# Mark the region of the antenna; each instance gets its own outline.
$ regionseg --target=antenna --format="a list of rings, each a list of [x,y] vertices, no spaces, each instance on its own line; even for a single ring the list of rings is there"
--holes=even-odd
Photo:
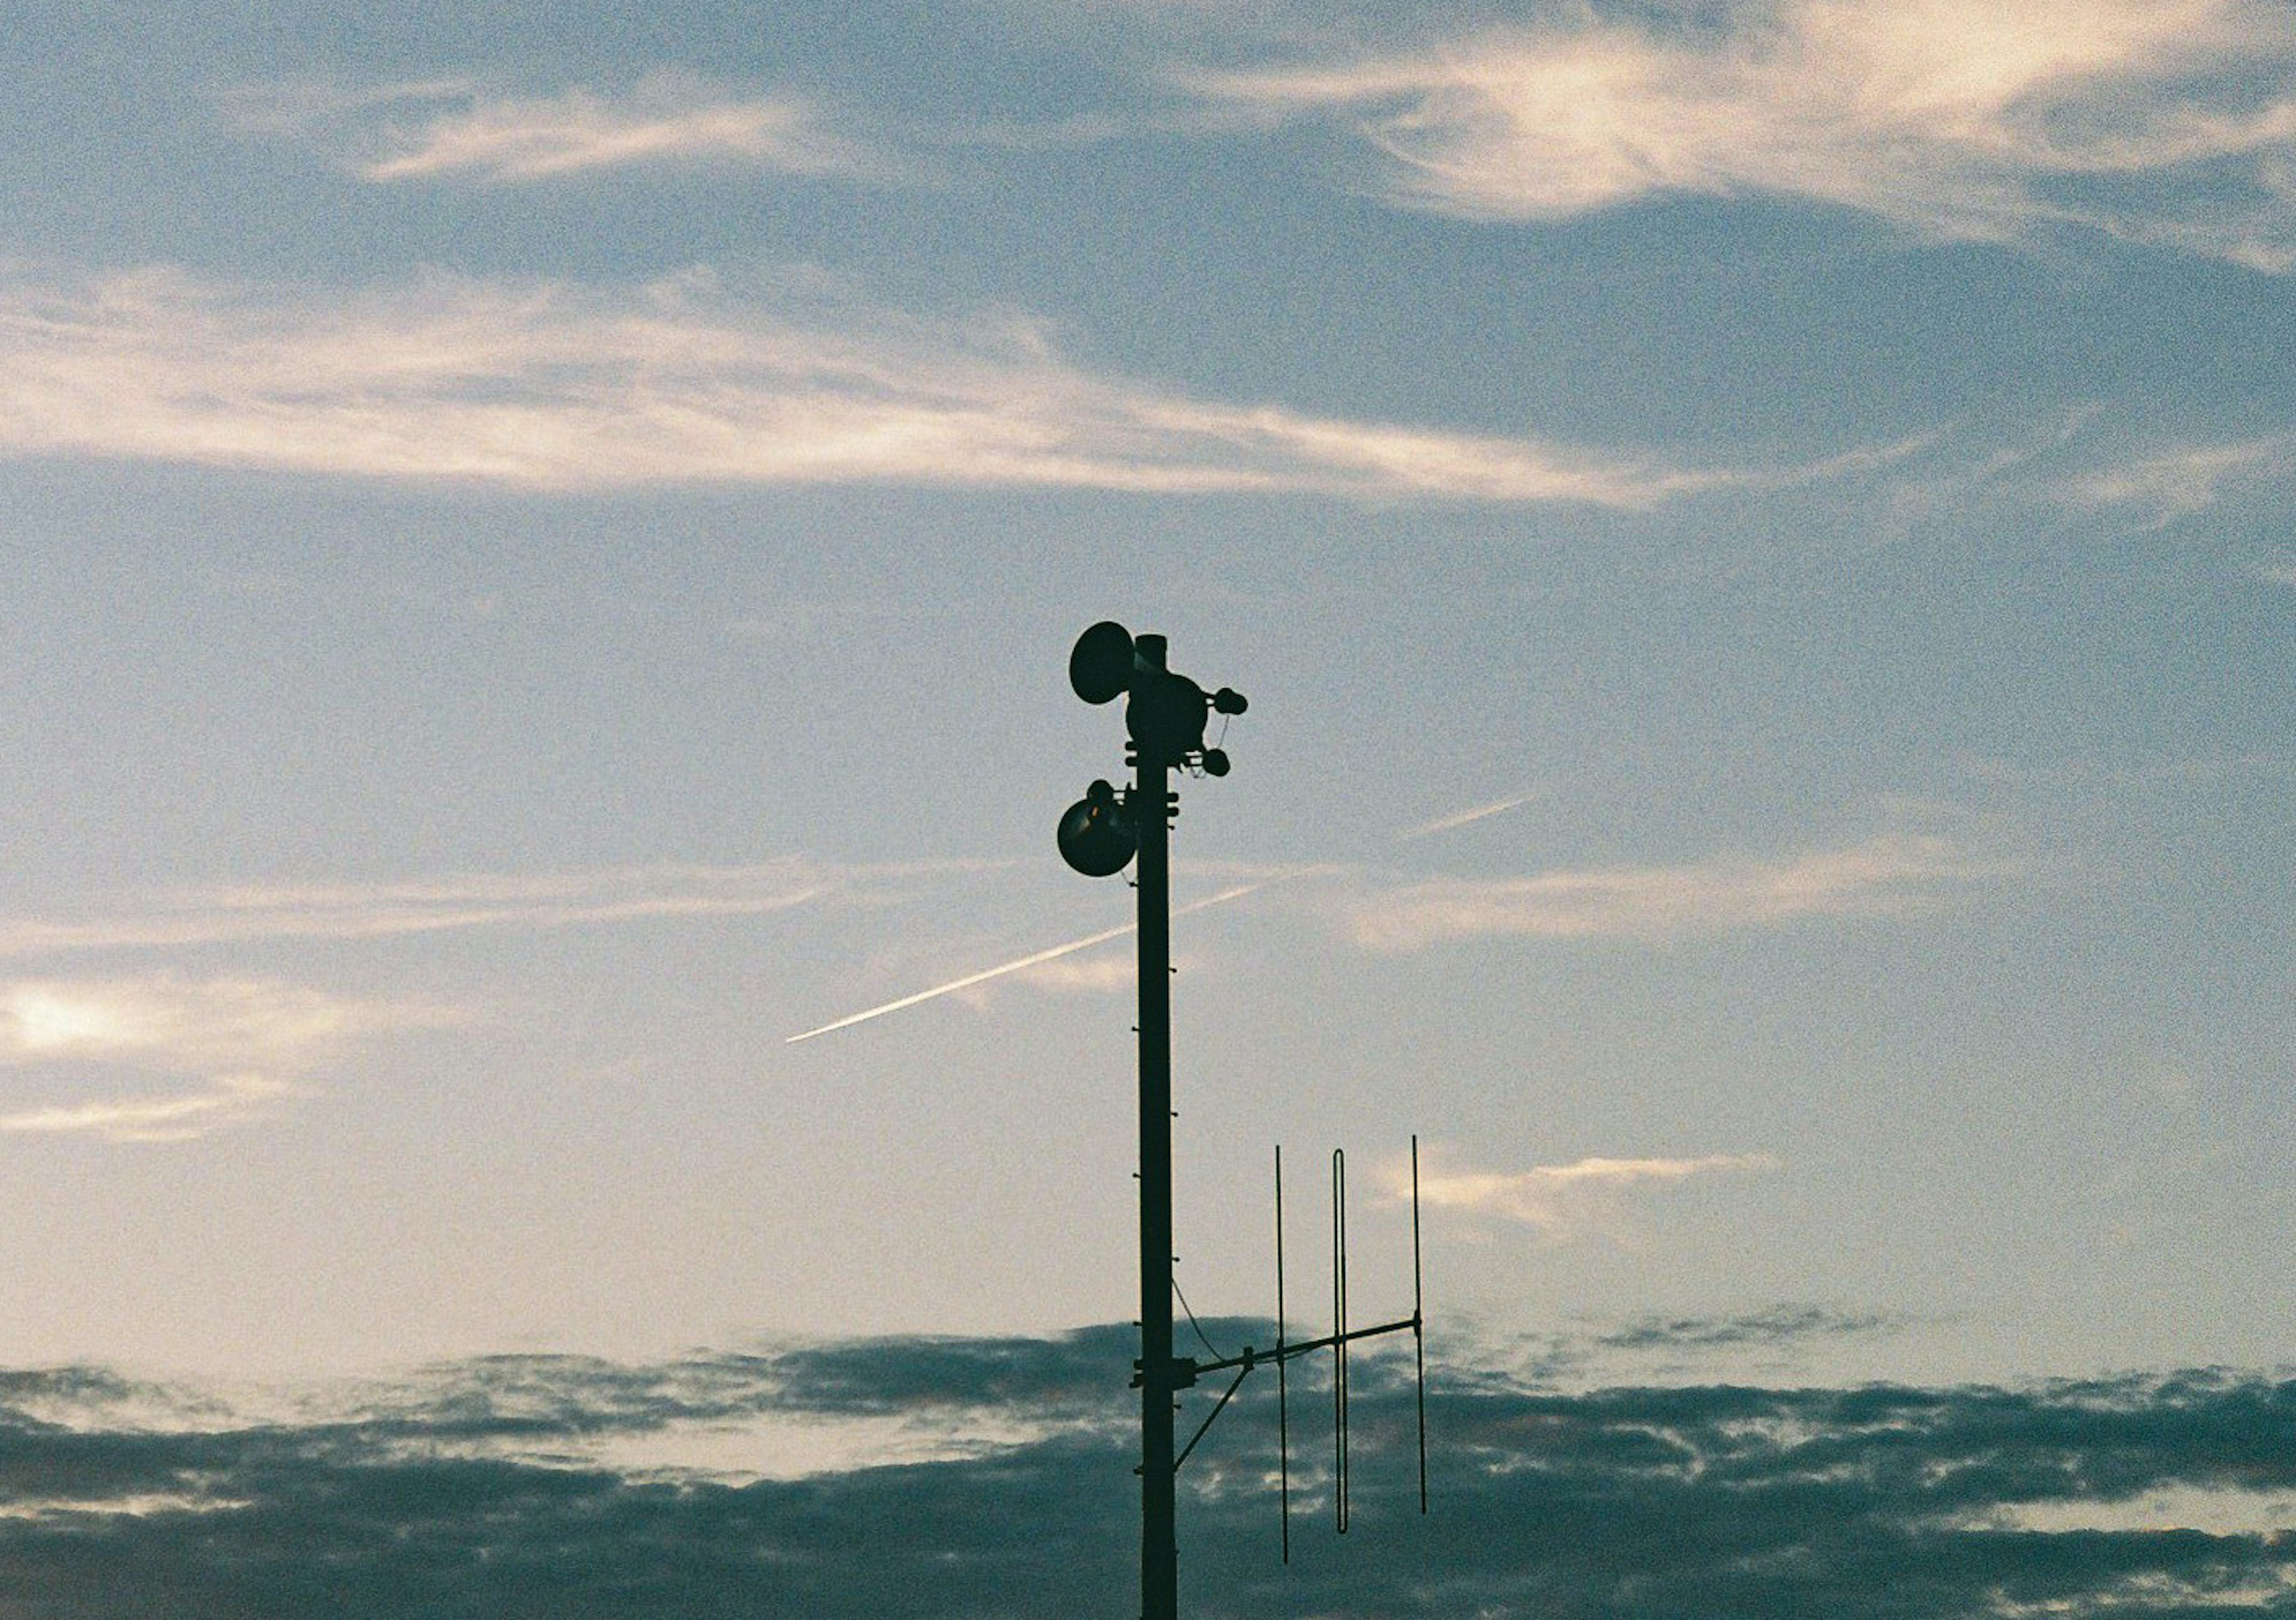
[[[1348,1345],[1345,1171],[1344,1149],[1334,1148],[1332,1155],[1332,1173],[1333,1334],[1332,1337],[1334,1424],[1334,1505],[1336,1534],[1345,1534],[1348,1528],[1349,1483],[1348,1469]]]
[[[1263,1361],[1275,1364],[1278,1382],[1279,1482],[1283,1562],[1289,1562],[1288,1363],[1296,1357],[1328,1349],[1333,1357],[1332,1385],[1334,1448],[1333,1478],[1335,1529],[1343,1535],[1349,1529],[1351,1468],[1348,1424],[1351,1397],[1347,1347],[1360,1340],[1409,1329],[1414,1337],[1421,1513],[1429,1512],[1426,1466],[1423,1279],[1420,1261],[1420,1217],[1417,1136],[1411,1137],[1414,1287],[1412,1316],[1359,1329],[1349,1326],[1344,1150],[1335,1149],[1332,1156],[1333,1332],[1327,1336],[1295,1344],[1288,1341],[1284,1297],[1281,1147],[1276,1147],[1275,1205],[1277,1305],[1275,1349],[1263,1354],[1248,1346],[1241,1356],[1201,1364],[1200,1373],[1240,1367],[1244,1374]]]
[[[1278,1381],[1279,1411],[1279,1465],[1282,1559],[1288,1566],[1290,1545],[1289,1527],[1288,1410],[1287,1367],[1283,1268],[1282,1188],[1282,1149],[1279,1143],[1275,1147],[1275,1185],[1276,1284],[1277,1296],[1275,1358]]]
[[[1098,706],[1128,694],[1124,711],[1135,780],[1127,789],[1099,779],[1060,818],[1057,841],[1064,860],[1086,876],[1111,876],[1136,860],[1139,1021],[1140,1350],[1132,1385],[1141,1392],[1142,1479],[1141,1593],[1143,1620],[1177,1620],[1176,1475],[1257,1365],[1273,1361],[1278,1373],[1280,1487],[1284,1558],[1289,1558],[1288,1361],[1326,1348],[1332,1352],[1337,1530],[1349,1529],[1348,1346],[1355,1341],[1407,1328],[1421,1336],[1416,1137],[1413,1138],[1414,1311],[1410,1319],[1351,1329],[1348,1315],[1344,1152],[1332,1154],[1333,1332],[1298,1345],[1288,1340],[1284,1295],[1281,1148],[1275,1160],[1276,1349],[1201,1361],[1173,1353],[1173,1255],[1168,834],[1179,803],[1169,777],[1177,769],[1220,778],[1232,768],[1226,752],[1205,743],[1209,716],[1245,713],[1247,700],[1227,687],[1211,693],[1167,667],[1167,639],[1103,621],[1083,632],[1070,657],[1070,687],[1081,700]],[[1175,1396],[1210,1372],[1236,1373],[1183,1449],[1174,1450]],[[1425,1512],[1423,1348],[1419,1360],[1422,1511]]]

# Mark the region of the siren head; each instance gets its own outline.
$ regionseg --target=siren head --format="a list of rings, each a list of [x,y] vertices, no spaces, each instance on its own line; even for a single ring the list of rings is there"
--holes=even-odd
[[[1134,638],[1123,625],[1109,620],[1094,624],[1079,636],[1069,660],[1071,687],[1081,700],[1095,705],[1108,703],[1132,686],[1136,653]]]
[[[1079,874],[1095,877],[1114,876],[1131,861],[1138,847],[1138,831],[1112,785],[1105,780],[1095,780],[1083,797],[1062,814],[1058,826],[1057,843],[1064,860]]]

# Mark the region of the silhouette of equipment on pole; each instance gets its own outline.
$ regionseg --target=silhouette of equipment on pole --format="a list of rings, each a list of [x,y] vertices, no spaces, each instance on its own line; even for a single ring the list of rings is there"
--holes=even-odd
[[[1111,876],[1136,860],[1139,1020],[1140,1350],[1133,1383],[1141,1392],[1142,1483],[1141,1593],[1143,1620],[1177,1620],[1176,1474],[1255,1366],[1275,1365],[1280,1378],[1290,1359],[1328,1349],[1333,1355],[1336,1448],[1335,1497],[1339,1529],[1346,1530],[1346,1346],[1353,1341],[1408,1328],[1419,1339],[1421,1507],[1426,1509],[1423,1313],[1419,1295],[1417,1150],[1413,1139],[1414,1311],[1409,1319],[1350,1330],[1345,1318],[1344,1158],[1334,1155],[1333,1204],[1334,1331],[1322,1339],[1287,1345],[1283,1327],[1280,1147],[1276,1163],[1277,1345],[1202,1362],[1174,1353],[1168,832],[1179,805],[1169,775],[1185,769],[1218,778],[1231,769],[1226,752],[1205,743],[1209,718],[1245,713],[1246,698],[1225,686],[1211,693],[1168,667],[1165,637],[1131,634],[1121,624],[1103,621],[1079,636],[1069,661],[1071,688],[1086,703],[1102,706],[1124,695],[1133,782],[1125,790],[1098,779],[1060,818],[1056,841],[1066,862],[1086,876]],[[1232,1369],[1237,1374],[1184,1450],[1175,1450],[1176,1396],[1205,1373]],[[1289,1551],[1288,1416],[1282,1417],[1285,1557]]]

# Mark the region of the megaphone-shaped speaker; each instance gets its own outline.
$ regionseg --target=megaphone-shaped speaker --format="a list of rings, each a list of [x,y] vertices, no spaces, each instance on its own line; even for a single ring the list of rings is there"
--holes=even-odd
[[[1138,847],[1138,833],[1109,781],[1095,780],[1083,798],[1070,807],[1060,819],[1056,838],[1062,857],[1072,868],[1087,876],[1110,876],[1120,871],[1133,858]]]
[[[1131,687],[1135,665],[1135,646],[1132,636],[1120,623],[1103,621],[1090,627],[1077,640],[1069,664],[1072,688],[1081,700],[1095,705],[1109,703]]]

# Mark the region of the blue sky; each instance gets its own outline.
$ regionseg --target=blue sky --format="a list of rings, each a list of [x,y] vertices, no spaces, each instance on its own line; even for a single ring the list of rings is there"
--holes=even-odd
[[[218,17],[116,4],[19,5],[0,29],[0,662],[9,849],[0,882],[0,1364],[101,1394],[65,1427],[182,1435],[187,1401],[280,1435],[517,1354],[641,1370],[854,1341],[902,1351],[972,1335],[1056,1359],[1132,1312],[1130,972],[1121,939],[792,1044],[789,1038],[1121,925],[1130,892],[1062,868],[1051,829],[1086,782],[1119,770],[1119,723],[1066,692],[1068,645],[1099,618],[1168,634],[1176,668],[1248,693],[1226,780],[1187,785],[1177,863],[1176,928],[1181,1283],[1207,1316],[1268,1313],[1270,1153],[1351,1155],[1360,1310],[1406,1287],[1403,1148],[1424,1142],[1430,1287],[1442,1364],[1533,1402],[1603,1389],[1902,1387],[1926,1400],[2177,1405],[2191,1368],[2261,1391],[2285,1361],[2292,990],[2289,444],[2296,432],[2296,14],[2266,0],[1501,6],[969,0],[947,6],[266,4]],[[907,1452],[866,1425],[800,1444],[742,1425],[783,1475]],[[718,1467],[724,1447],[644,1426],[644,1468]],[[974,1467],[982,1438],[914,1467]]]

